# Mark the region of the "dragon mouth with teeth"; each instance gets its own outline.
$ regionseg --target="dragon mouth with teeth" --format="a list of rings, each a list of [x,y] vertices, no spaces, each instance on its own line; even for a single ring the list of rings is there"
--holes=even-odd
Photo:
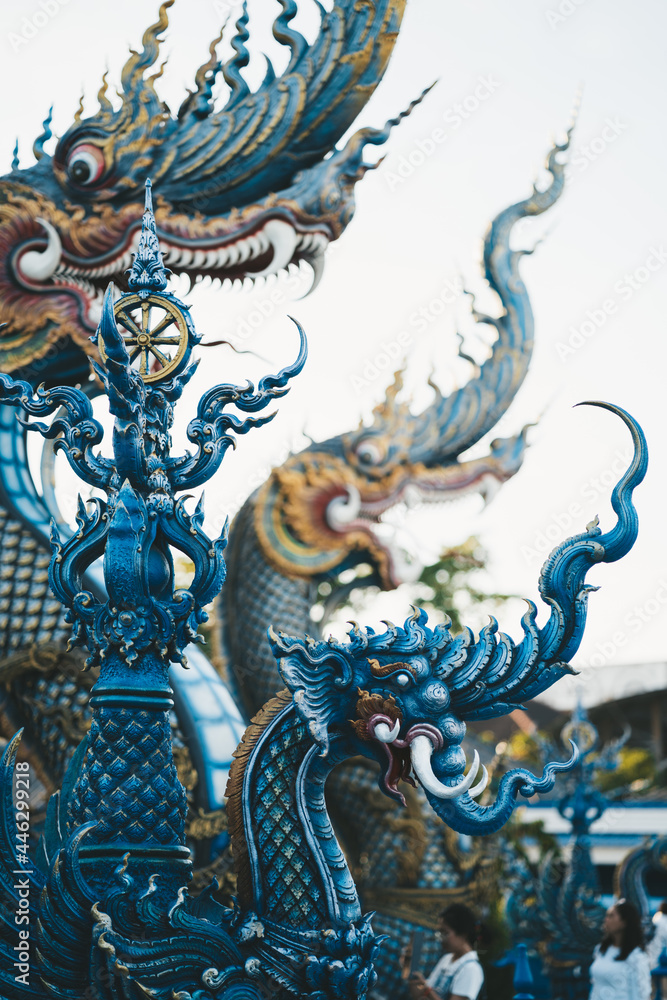
[[[20,350],[23,343],[50,323],[60,327],[60,338],[67,335],[87,353],[94,354],[96,350],[88,339],[98,326],[104,292],[110,281],[126,291],[127,275],[139,237],[141,218],[134,205],[117,214],[107,206],[100,208],[88,221],[77,221],[75,229],[67,212],[39,203],[36,218],[23,213],[19,192],[0,208],[0,238],[4,229],[12,245],[4,275],[0,270],[0,289],[4,320],[10,324],[1,344],[5,351]],[[294,211],[252,213],[224,228],[219,219],[207,223],[176,213],[159,198],[156,213],[158,236],[166,266],[176,275],[186,275],[193,284],[205,278],[229,287],[235,282],[253,283],[306,261],[313,270],[311,289],[321,278],[325,249],[335,236],[330,226],[298,217]],[[23,307],[20,335],[14,336],[12,318]],[[40,349],[33,350],[33,358],[39,358]],[[26,299],[32,304],[26,315]]]
[[[414,544],[402,544],[402,529],[391,512],[450,502],[478,493],[489,503],[502,484],[519,470],[525,445],[525,435],[516,438],[494,442],[490,453],[482,458],[430,467],[421,464],[399,463],[387,478],[378,481],[353,474],[350,463],[328,454],[308,451],[296,456],[277,469],[260,490],[255,505],[255,527],[265,558],[282,572],[292,576],[323,576],[339,567],[370,561],[380,587],[389,590],[419,577],[423,567],[414,550]]]
[[[360,740],[380,745],[386,759],[382,782],[385,792],[405,806],[405,798],[397,786],[400,779],[414,786],[418,783],[436,797],[445,800],[457,798],[467,792],[472,799],[479,797],[488,785],[489,777],[487,769],[483,765],[480,779],[474,784],[480,768],[479,751],[474,750],[473,759],[467,774],[448,784],[443,783],[434,773],[431,761],[434,754],[444,748],[443,736],[436,727],[427,722],[416,723],[410,726],[402,738],[400,734],[404,726],[402,713],[393,695],[386,697],[360,690],[356,708],[356,717],[352,722],[353,729]],[[376,660],[369,660],[373,673],[378,665]],[[400,663],[391,666],[400,667]]]
[[[281,5],[274,22],[273,37],[290,51],[286,71],[278,77],[269,58],[265,81],[253,91],[242,74],[250,59],[247,5],[240,13],[231,40],[232,56],[225,61],[217,55],[223,32],[210,43],[208,59],[196,70],[194,87],[174,114],[155,89],[163,69],[154,72],[173,0],[163,0],[156,22],[145,30],[140,48],[131,50],[112,101],[105,72],[97,97],[98,111],[84,117],[83,97],[73,122],[50,153],[45,146],[53,139],[50,112],[32,149],[37,163],[22,169],[16,149],[10,173],[0,179],[0,304],[4,328],[0,337],[0,370],[14,371],[51,356],[69,340],[85,354],[95,353],[89,339],[99,321],[103,292],[111,280],[123,290],[140,231],[144,182],[150,177],[154,188],[157,234],[168,269],[195,282],[207,278],[220,283],[261,279],[305,262],[311,266],[313,288],[322,276],[325,249],[346,229],[355,212],[355,186],[378,162],[365,162],[365,147],[385,144],[393,128],[422,98],[380,128],[363,127],[338,146],[381,79],[397,37],[406,0],[380,0],[372,5],[336,0],[329,11],[320,5],[321,29],[311,44],[291,24],[297,5]],[[227,89],[221,103],[217,85],[222,81]]]
[[[229,234],[191,239],[158,226],[157,231],[164,262],[175,275],[188,275],[193,283],[206,277],[224,284],[248,278],[252,281],[287,269],[289,265],[308,261],[319,274],[320,260],[333,235],[320,229],[308,229],[282,217],[275,217],[243,226]],[[110,280],[122,288],[126,282],[125,275],[131,264],[138,240],[139,228],[130,231],[124,244],[109,253],[83,259],[74,254],[61,251],[56,268],[51,277],[52,284],[66,287],[83,288],[86,294],[99,299],[100,292]],[[55,261],[59,251],[57,231],[51,230],[43,256],[51,255]],[[19,255],[16,264],[17,280],[31,279]]]

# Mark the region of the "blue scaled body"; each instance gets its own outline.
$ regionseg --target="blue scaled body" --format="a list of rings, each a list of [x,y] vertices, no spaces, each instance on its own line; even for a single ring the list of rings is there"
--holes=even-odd
[[[303,332],[297,361],[255,387],[221,384],[204,393],[187,433],[196,450],[177,457],[171,455],[172,410],[194,369],[188,358],[197,338],[181,304],[165,292],[166,277],[155,235],[149,188],[140,240],[126,296],[108,289],[98,334],[101,361],[96,367],[115,419],[110,459],[96,450],[104,435],[85,394],[76,388],[38,388],[0,376],[0,400],[36,418],[56,415],[50,426],[38,419],[28,427],[53,439],[82,479],[107,495],[79,507],[76,532],[64,542],[54,525],[49,576],[56,597],[67,607],[73,643],[86,646],[100,677],[91,691],[92,725],[49,804],[46,827],[37,852],[29,852],[20,838],[12,787],[20,733],[10,742],[2,758],[0,981],[6,999],[91,996],[97,1000],[259,1000],[260,996],[363,999],[376,981],[375,965],[382,941],[361,909],[352,877],[328,816],[324,787],[332,768],[359,753],[379,765],[381,789],[400,802],[400,782],[420,782],[436,814],[462,832],[495,830],[509,817],[517,796],[548,790],[579,759],[575,746],[568,762],[547,764],[540,778],[521,768],[504,775],[493,803],[478,804],[489,780],[476,752],[468,768],[461,744],[467,720],[505,714],[564,674],[584,631],[588,572],[595,563],[619,559],[633,544],[638,528],[631,496],[647,467],[643,433],[627,413],[604,403],[630,427],[635,458],[612,495],[617,524],[604,534],[595,524],[557,548],[544,566],[539,587],[551,614],[541,629],[532,603],[522,621],[524,638],[516,644],[493,623],[476,639],[469,630],[453,637],[448,624],[430,628],[422,610],[382,633],[354,625],[346,643],[269,633],[287,690],[262,706],[236,751],[227,790],[229,827],[238,879],[238,900],[231,909],[218,903],[212,887],[196,896],[187,891],[193,867],[186,841],[187,797],[175,767],[169,663],[181,662],[224,578],[225,533],[214,541],[205,535],[201,502],[191,514],[176,493],[211,478],[235,437],[267,421],[257,413],[283,394],[307,358]],[[29,898],[30,975],[18,981],[10,970],[22,898]],[[175,588],[171,548],[181,550],[193,562],[193,579],[186,589]],[[106,590],[104,600],[83,585],[86,569],[101,556]]]

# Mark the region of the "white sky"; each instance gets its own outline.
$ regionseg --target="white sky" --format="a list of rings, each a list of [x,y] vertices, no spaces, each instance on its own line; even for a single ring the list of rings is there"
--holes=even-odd
[[[665,293],[667,283],[667,208],[664,195],[667,6],[656,0],[630,6],[620,0],[411,0],[386,78],[358,122],[380,126],[437,77],[437,88],[389,140],[385,163],[359,186],[357,216],[332,253],[321,286],[309,299],[292,303],[294,282],[283,282],[285,302],[270,309],[270,289],[228,294],[199,286],[189,297],[198,329],[209,338],[238,338],[261,305],[269,315],[244,342],[272,363],[218,349],[207,354],[190,396],[179,406],[182,422],[194,411],[194,400],[212,380],[255,378],[294,357],[297,339],[285,314],[297,315],[309,334],[311,358],[272,425],[243,438],[206,494],[211,527],[238,504],[290,450],[303,446],[302,430],[317,439],[349,429],[381,399],[392,372],[385,370],[361,385],[365,367],[405,330],[411,333],[408,380],[418,406],[428,405],[425,380],[432,364],[443,390],[468,377],[465,364],[456,360],[455,324],[469,332],[463,297],[436,317],[429,306],[458,275],[479,291],[479,242],[492,215],[527,194],[554,134],[566,126],[577,87],[583,81],[584,91],[568,190],[548,217],[526,224],[520,237],[528,246],[546,232],[548,237],[522,268],[536,315],[536,349],[530,373],[514,405],[492,436],[510,434],[540,417],[524,467],[484,512],[479,499],[410,516],[408,525],[424,555],[477,533],[491,552],[492,587],[536,598],[542,549],[579,530],[598,512],[604,529],[611,525],[610,484],[627,456],[629,436],[618,420],[600,410],[570,408],[582,399],[607,399],[628,408],[642,422],[652,451],[649,475],[637,494],[641,533],[633,552],[618,564],[594,569],[588,579],[604,588],[592,597],[586,637],[575,666],[667,660],[664,633],[667,611],[667,547],[665,528]],[[56,134],[70,126],[83,84],[90,114],[105,64],[116,82],[130,42],[136,46],[159,6],[151,0],[67,0],[14,0],[0,9],[0,86],[4,99],[1,159],[9,170],[14,137],[20,135],[23,165],[51,100]],[[173,9],[165,47],[170,60],[159,91],[176,110],[228,6],[221,0],[180,0]],[[270,0],[250,0],[255,51],[276,51],[268,31],[278,5]],[[410,593],[402,591],[369,601],[366,622],[405,616]],[[611,298],[614,311],[579,348],[562,358],[562,344]],[[398,183],[399,166],[438,128],[438,142],[423,164]],[[518,638],[520,605],[502,612],[501,626]],[[665,261],[644,284],[642,267],[655,248]],[[432,316],[423,332],[410,323],[410,316],[425,306]],[[261,79],[262,62],[256,57],[250,66],[250,82]],[[303,30],[315,23],[308,0],[304,0]],[[481,78],[490,81],[484,101],[473,99]],[[456,104],[473,109],[466,119],[457,118]],[[637,272],[636,292],[623,276]]]

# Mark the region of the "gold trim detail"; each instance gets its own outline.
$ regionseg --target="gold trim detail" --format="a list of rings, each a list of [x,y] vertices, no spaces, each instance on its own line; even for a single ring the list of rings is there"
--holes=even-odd
[[[114,304],[114,317],[123,328],[120,332],[131,360],[140,359],[139,375],[146,384],[162,381],[174,372],[184,357],[188,344],[188,331],[184,315],[178,306],[161,296],[150,294],[144,298],[137,295],[124,296]],[[98,338],[98,347],[102,363],[106,365],[106,352],[103,340]],[[163,311],[161,318],[153,325],[152,309]],[[163,351],[164,347],[176,347],[175,352],[171,356]],[[167,330],[174,323],[177,333],[171,333]],[[151,356],[153,366],[158,366],[154,371],[149,368]],[[134,314],[140,309],[140,317]]]
[[[238,900],[243,909],[251,909],[253,897],[252,875],[248,857],[248,850],[243,819],[243,804],[242,799],[244,778],[247,765],[264,731],[283,710],[291,703],[292,696],[286,688],[265,704],[254,717],[243,735],[241,743],[234,752],[226,790],[227,800],[227,817],[237,879]]]

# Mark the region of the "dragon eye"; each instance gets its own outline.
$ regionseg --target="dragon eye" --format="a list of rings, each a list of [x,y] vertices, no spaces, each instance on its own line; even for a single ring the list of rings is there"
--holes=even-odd
[[[399,687],[405,688],[411,682],[413,678],[409,674],[405,673],[398,673],[394,679],[396,683]]]
[[[67,158],[67,172],[69,180],[80,186],[89,186],[95,183],[103,173],[105,166],[105,160],[102,152],[97,146],[90,144],[83,144],[74,148]]]
[[[371,440],[368,440],[361,443],[358,447],[356,453],[359,460],[363,463],[369,465],[373,465],[381,463],[384,457],[382,449],[378,444]]]

